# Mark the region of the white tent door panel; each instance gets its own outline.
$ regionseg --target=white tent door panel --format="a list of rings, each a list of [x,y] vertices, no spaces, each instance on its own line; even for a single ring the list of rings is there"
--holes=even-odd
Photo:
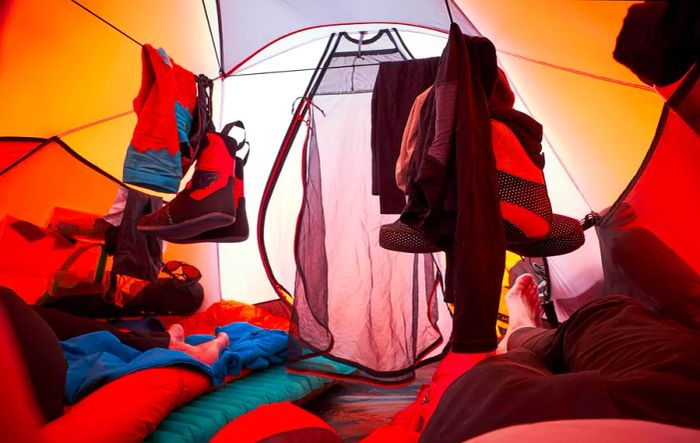
[[[326,234],[325,239],[328,265],[329,311],[329,325],[334,334],[336,345],[332,353],[379,370],[410,366],[414,361],[396,362],[396,355],[387,355],[384,350],[393,348],[398,343],[411,343],[413,334],[417,334],[417,352],[424,350],[440,337],[429,323],[426,288],[417,282],[424,282],[424,257],[418,257],[419,278],[414,282],[414,255],[383,250],[377,243],[380,225],[395,221],[397,215],[380,215],[378,197],[371,194],[372,175],[370,142],[371,124],[370,107],[371,93],[339,96],[317,96],[313,102],[326,112],[326,117],[315,114],[320,158]],[[372,347],[356,347],[357,338],[364,336],[370,328],[375,342]],[[418,309],[417,324],[405,323],[414,308]],[[414,285],[418,292],[417,303],[415,307],[413,297]],[[393,312],[403,312],[407,315],[388,315]]]

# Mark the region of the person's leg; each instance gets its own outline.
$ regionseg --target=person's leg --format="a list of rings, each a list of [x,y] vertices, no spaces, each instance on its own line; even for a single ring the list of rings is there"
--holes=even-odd
[[[493,430],[514,425],[550,420],[604,418],[618,418],[617,413],[608,396],[606,387],[599,374],[594,371],[556,375],[552,374],[537,354],[529,349],[521,347],[514,350],[487,358],[454,381],[444,393],[435,411],[421,435],[421,441],[429,442],[440,441],[462,441]]]
[[[61,341],[92,332],[103,331],[109,332],[116,336],[121,342],[138,350],[145,351],[155,348],[164,348],[182,351],[201,361],[210,364],[217,360],[222,350],[229,346],[229,338],[225,333],[219,334],[215,339],[196,346],[192,346],[184,342],[184,331],[181,325],[175,324],[170,327],[167,332],[157,332],[145,333],[120,329],[108,324],[85,318],[76,316],[51,308],[34,305],[34,309],[53,330]]]
[[[700,410],[697,400],[700,396],[700,334],[673,321],[661,317],[629,297],[614,296],[592,302],[579,310],[559,328],[554,338],[552,349],[560,353],[566,369],[570,371],[595,370],[603,375],[612,400],[623,417],[649,420],[682,426],[700,428]]]
[[[610,296],[590,303],[581,308],[559,327],[554,336],[552,347],[560,352],[567,371],[596,370],[608,377],[618,377],[637,370],[658,370],[684,376],[691,372],[688,367],[700,367],[699,333],[689,329],[671,320],[662,318],[632,298],[624,296]]]
[[[700,350],[697,331],[693,331],[673,321],[662,318],[632,298],[623,296],[612,296],[597,300],[582,307],[556,329],[544,329],[540,327],[536,286],[531,276],[526,274],[519,277],[506,296],[510,319],[509,329],[499,348],[501,352],[525,347],[541,356],[553,372],[571,372],[587,370],[596,370],[608,377],[616,377],[637,369],[670,371],[674,373],[680,371],[685,374],[684,369],[688,364],[680,365],[681,361],[690,359],[700,365],[700,359],[688,355],[693,350]]]
[[[111,325],[86,318],[77,316],[52,308],[40,306],[32,306],[35,311],[51,328],[55,333],[59,340],[63,341],[81,335],[98,331],[108,331],[117,337],[121,342],[138,350],[143,351],[154,348],[168,348],[170,343],[171,337],[168,332],[159,332],[145,333],[120,329]]]
[[[436,410],[422,434],[421,441],[462,441],[489,431],[513,425],[547,420],[589,418],[614,418],[619,415],[608,397],[606,385],[597,372],[587,371],[574,374],[554,375],[543,358],[549,351],[555,331],[541,328],[538,316],[539,310],[536,285],[531,275],[527,274],[518,278],[506,296],[509,312],[509,330],[500,354],[487,358],[453,382],[442,397]]]
[[[62,415],[65,383],[66,379],[67,363],[58,339],[50,327],[18,296],[11,289],[0,287],[0,309],[4,309],[17,339],[18,345],[34,391],[36,399],[45,421],[50,421]]]

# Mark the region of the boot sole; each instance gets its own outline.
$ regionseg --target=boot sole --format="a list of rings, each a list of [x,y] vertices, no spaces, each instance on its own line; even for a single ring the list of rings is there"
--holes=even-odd
[[[379,245],[385,249],[398,252],[415,253],[429,253],[438,252],[442,250],[437,244],[419,235],[413,230],[403,227],[383,226],[380,228],[379,241]]]
[[[181,222],[176,224],[164,226],[137,226],[138,231],[157,236],[167,241],[170,239],[177,240],[189,239],[208,231],[231,225],[235,222],[235,217],[224,213],[210,213],[205,215]]]
[[[212,230],[199,235],[188,238],[170,240],[171,243],[182,244],[205,243],[237,243],[245,241],[249,238],[249,230],[247,217],[245,207],[245,198],[241,197],[238,202],[237,209],[237,215],[235,223],[226,227]]]

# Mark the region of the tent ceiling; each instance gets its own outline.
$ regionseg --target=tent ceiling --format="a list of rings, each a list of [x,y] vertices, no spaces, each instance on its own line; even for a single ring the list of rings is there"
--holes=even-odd
[[[314,0],[297,0],[293,2],[282,0],[218,0],[223,27],[223,57],[225,70],[229,71],[237,67],[250,56],[271,43],[289,34],[306,29],[329,25],[347,23],[401,23],[445,30],[449,27],[449,18],[443,0],[364,0],[342,1]],[[457,8],[453,6],[453,16],[465,32],[471,27],[468,20]]]
[[[640,83],[635,75],[612,58],[615,42],[628,8],[634,2],[600,1],[584,1],[566,0],[554,2],[546,0],[502,0],[491,2],[476,0],[455,0],[459,6],[482,34],[492,40],[500,51],[505,51],[571,68],[635,83]]]

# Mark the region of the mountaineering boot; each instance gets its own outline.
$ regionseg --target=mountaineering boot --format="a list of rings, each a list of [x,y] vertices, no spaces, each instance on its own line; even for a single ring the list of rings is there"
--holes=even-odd
[[[497,172],[500,207],[505,229],[507,249],[514,247],[519,251],[527,250],[527,246],[534,241],[546,239],[550,231],[553,218],[550,200],[548,196],[543,171],[543,165],[535,164],[513,131],[501,121],[491,120],[492,142]],[[443,235],[439,236],[408,224],[401,220],[380,227],[379,242],[380,246],[388,250],[413,253],[425,253],[442,251],[452,242]]]
[[[445,250],[450,240],[440,239],[430,235],[422,229],[413,227],[405,223],[399,219],[393,223],[382,225],[380,229],[379,238],[379,245],[385,249],[399,252],[416,253],[431,253]]]
[[[234,187],[234,199],[236,203],[236,219],[233,224],[208,231],[190,238],[170,240],[173,243],[178,243],[182,244],[204,242],[215,242],[232,243],[245,241],[249,235],[249,226],[245,207],[244,186],[244,177],[243,173],[245,164],[248,156],[246,155],[244,159],[236,158],[235,164]]]
[[[155,235],[167,241],[191,238],[205,232],[233,224],[236,219],[236,202],[234,198],[234,181],[233,173],[236,161],[235,151],[240,147],[236,140],[225,134],[208,132],[200,151],[192,178],[185,188],[172,200],[157,211],[145,216],[139,221],[138,230],[151,235]]]

